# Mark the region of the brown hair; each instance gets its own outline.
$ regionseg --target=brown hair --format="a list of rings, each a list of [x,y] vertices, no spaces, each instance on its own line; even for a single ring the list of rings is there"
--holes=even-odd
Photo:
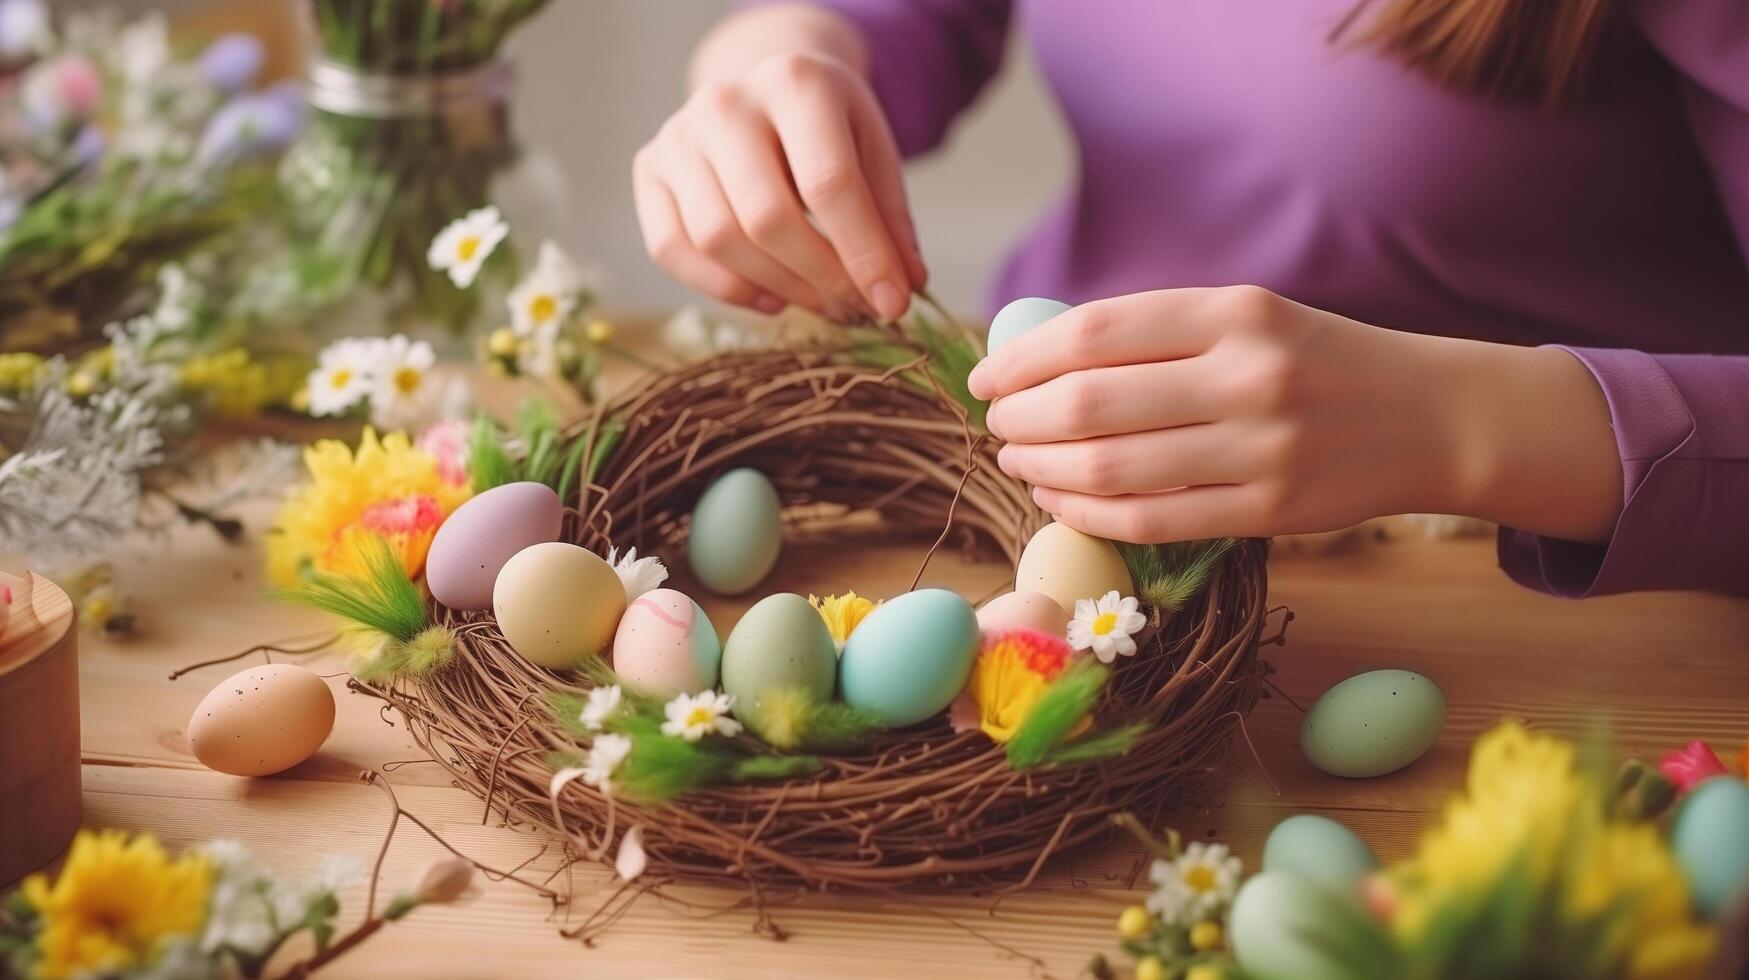
[[[1611,20],[1612,0],[1380,0],[1361,0],[1333,31],[1332,38],[1348,36],[1363,44],[1375,45],[1443,85],[1491,97],[1527,99],[1551,108],[1570,103],[1584,91],[1590,71]]]

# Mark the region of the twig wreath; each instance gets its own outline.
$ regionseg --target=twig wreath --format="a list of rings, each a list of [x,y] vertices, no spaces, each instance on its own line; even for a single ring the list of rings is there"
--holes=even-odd
[[[599,660],[578,670],[549,671],[517,654],[489,612],[457,612],[415,592],[421,608],[390,633],[399,668],[356,672],[352,685],[403,714],[417,743],[506,823],[534,824],[565,842],[567,857],[611,862],[635,827],[652,879],[726,880],[748,887],[756,904],[781,891],[812,889],[1000,891],[1026,887],[1051,855],[1107,833],[1120,812],[1151,822],[1211,769],[1260,695],[1267,667],[1258,657],[1266,616],[1265,542],[1249,541],[1125,550],[1149,624],[1134,637],[1141,648],[1084,688],[1080,731],[1096,716],[1107,733],[1024,763],[980,731],[955,731],[944,718],[846,740],[814,755],[779,754],[747,732],[723,741],[759,745],[743,755],[712,756],[719,778],[640,796],[564,776],[589,752],[590,732],[575,722],[576,709],[616,678]],[[786,525],[822,528],[874,511],[890,531],[934,536],[930,554],[948,542],[1016,564],[1027,540],[1050,520],[995,464],[996,447],[962,384],[977,349],[926,327],[919,333],[886,333],[837,346],[731,353],[655,376],[565,434],[570,450],[552,466],[564,505],[561,539],[603,556],[616,547],[668,555],[685,546],[692,507],[712,479],[731,467],[754,467],[776,485]]]

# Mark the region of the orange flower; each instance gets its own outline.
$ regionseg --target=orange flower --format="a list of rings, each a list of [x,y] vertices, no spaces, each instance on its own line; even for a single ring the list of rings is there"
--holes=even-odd
[[[956,730],[980,729],[999,744],[1011,739],[1050,684],[1063,670],[1073,653],[1065,639],[1036,631],[1022,629],[987,635],[966,690],[954,704],[949,717]]]

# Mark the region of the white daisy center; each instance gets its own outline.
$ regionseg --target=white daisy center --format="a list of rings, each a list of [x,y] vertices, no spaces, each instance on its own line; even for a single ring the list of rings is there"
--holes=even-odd
[[[1116,629],[1119,615],[1115,612],[1105,612],[1098,615],[1093,621],[1091,628],[1094,634],[1100,636],[1108,635]]]
[[[1206,864],[1194,864],[1184,870],[1182,877],[1184,884],[1192,890],[1199,893],[1211,891],[1215,889],[1218,883],[1215,871],[1212,867]]]
[[[422,373],[417,369],[405,366],[397,369],[392,377],[394,386],[402,395],[410,395],[418,390],[422,382]]]
[[[341,390],[346,388],[354,378],[354,372],[348,368],[338,368],[330,374],[330,385],[335,390]]]
[[[475,235],[469,235],[461,238],[457,243],[456,252],[459,261],[466,262],[471,260],[478,251],[482,243],[481,237]]]
[[[700,706],[692,708],[686,716],[685,723],[688,727],[702,726],[711,724],[715,717],[714,712],[708,708]]]
[[[558,309],[558,303],[556,298],[550,294],[543,293],[534,297],[528,304],[528,311],[531,318],[538,323],[544,323],[554,318]]]

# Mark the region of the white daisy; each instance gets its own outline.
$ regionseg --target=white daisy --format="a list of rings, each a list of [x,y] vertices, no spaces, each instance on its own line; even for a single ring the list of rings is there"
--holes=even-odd
[[[584,286],[584,278],[580,269],[562,249],[549,240],[542,244],[533,268],[508,294],[512,328],[518,336],[529,337],[544,328],[557,328],[577,309]]]
[[[629,737],[616,734],[603,734],[595,738],[579,775],[587,784],[597,787],[605,794],[611,795],[613,789],[612,776],[632,751],[633,743]]]
[[[473,283],[485,261],[508,234],[508,228],[496,206],[488,206],[470,212],[449,224],[435,236],[428,250],[427,260],[432,269],[446,272],[454,285],[465,289]]]
[[[373,383],[380,341],[363,339],[345,339],[333,343],[319,353],[317,368],[308,376],[309,413],[314,416],[339,415],[351,409],[368,394]]]
[[[669,572],[657,556],[639,557],[635,547],[629,549],[623,557],[618,556],[617,547],[612,547],[609,552],[608,561],[622,582],[628,603],[661,586],[669,576]]]
[[[1237,890],[1242,867],[1240,859],[1230,854],[1226,844],[1193,842],[1174,860],[1155,860],[1150,867],[1150,880],[1156,887],[1146,906],[1165,921],[1190,923],[1217,916],[1233,898]]]
[[[412,429],[429,420],[446,391],[430,373],[435,361],[435,353],[429,342],[409,340],[405,335],[396,335],[380,343],[372,370],[371,409],[372,423],[382,429]]]
[[[1076,602],[1074,619],[1068,624],[1067,637],[1075,650],[1091,649],[1100,662],[1109,664],[1118,656],[1133,656],[1137,649],[1132,636],[1146,625],[1146,617],[1139,612],[1139,601],[1134,597],[1122,597],[1114,590],[1097,600],[1081,599]]]
[[[604,725],[618,709],[622,702],[623,692],[617,684],[591,689],[584,707],[580,713],[580,722],[588,731],[600,731]]]
[[[716,734],[731,738],[742,730],[741,724],[727,715],[735,700],[734,695],[705,690],[697,695],[681,694],[665,705],[666,719],[661,729],[663,734],[682,738],[688,741],[697,741],[706,734]]]

